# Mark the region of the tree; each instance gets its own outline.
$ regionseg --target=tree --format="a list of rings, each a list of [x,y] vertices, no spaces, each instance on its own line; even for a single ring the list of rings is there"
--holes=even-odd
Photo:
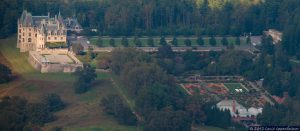
[[[197,40],[197,44],[200,46],[204,46],[205,44],[205,43],[202,37],[200,36],[198,36]]]
[[[47,94],[47,95],[43,97],[42,103],[46,105],[46,106],[49,110],[50,112],[54,112],[59,111],[63,109],[64,109],[65,105],[65,104],[61,99],[59,95],[52,93],[51,94]]]
[[[159,58],[173,58],[174,57],[174,53],[171,46],[167,44],[164,44],[158,48],[158,53],[157,53]]]
[[[72,44],[72,48],[74,53],[77,55],[79,55],[83,53],[84,47],[80,44]]]
[[[6,66],[0,63],[0,85],[2,83],[6,83],[10,81],[12,78],[12,73],[10,69]]]
[[[184,42],[186,46],[191,46],[192,44],[191,40],[187,38],[187,40],[186,38]]]
[[[134,38],[134,43],[136,46],[137,47],[141,47],[142,45],[142,44],[141,40],[137,37]]]
[[[95,72],[95,69],[89,65],[87,65],[85,64],[83,68],[79,68],[74,74],[78,77],[74,85],[75,87],[75,93],[79,94],[84,93],[91,87],[93,81],[96,79],[97,75]]]
[[[124,47],[128,47],[129,46],[128,39],[126,37],[122,37],[121,43]]]
[[[148,46],[153,47],[154,47],[154,41],[152,37],[149,37],[147,41]]]
[[[219,127],[224,128],[225,128],[229,127],[233,125],[233,123],[231,119],[230,111],[228,110],[220,110],[215,106],[210,103],[208,103],[203,106],[203,110],[207,116],[207,118],[205,122],[206,125]]]
[[[129,125],[135,125],[137,121],[137,120],[134,114],[133,114],[128,106],[124,104],[124,101],[119,97],[121,96],[115,95],[109,95],[107,96],[101,100],[101,104],[99,104],[103,107],[103,111],[110,115],[114,116],[114,117],[119,123]]]
[[[85,56],[86,58],[86,62],[89,62],[93,60],[95,56],[95,54],[93,52],[93,48],[91,48],[89,47],[87,52]]]
[[[212,46],[216,46],[217,43],[215,37],[213,35],[209,40],[209,44]]]
[[[26,123],[26,111],[27,100],[23,98],[17,97],[5,97],[1,99],[0,106],[0,130],[22,130]]]
[[[223,37],[221,41],[222,45],[224,46],[228,46],[229,42],[228,44],[228,41],[226,37]]]
[[[99,47],[103,47],[104,43],[103,45],[103,41],[102,36],[98,36],[97,46]]]
[[[163,45],[167,45],[167,43],[165,39],[166,38],[162,36],[160,40],[160,43],[158,44]]]
[[[109,42],[109,44],[113,47],[115,47],[115,42],[114,38],[111,38]]]
[[[160,111],[155,111],[151,113],[149,117],[146,121],[144,130],[147,131],[190,131],[191,129],[191,120],[187,112],[183,111],[173,111],[173,110],[169,108],[165,108],[164,110]]]
[[[264,107],[264,108],[263,112],[257,116],[258,123],[262,125],[280,125],[282,121],[282,120],[286,114],[287,113],[287,109],[286,107],[282,105],[278,105],[272,106],[268,104]]]
[[[248,36],[246,38],[246,44],[249,44],[247,45],[251,44],[251,38],[252,37]]]
[[[262,36],[262,40],[261,44],[262,42],[261,49],[261,50],[263,54],[267,54],[271,55],[274,54],[274,48],[275,48],[274,46],[272,37],[264,35]]]
[[[176,37],[174,36],[172,41],[172,45],[176,47],[178,46],[178,41]]]
[[[30,103],[26,109],[26,113],[28,118],[28,121],[34,124],[43,125],[45,123],[53,121],[55,119],[54,116],[44,104],[40,103],[32,103],[31,105]]]
[[[235,44],[237,45],[241,45],[241,42],[240,37],[236,37]]]

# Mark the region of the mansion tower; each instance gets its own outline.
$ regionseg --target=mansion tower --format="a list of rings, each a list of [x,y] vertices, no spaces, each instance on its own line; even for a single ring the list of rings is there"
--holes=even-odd
[[[67,43],[67,29],[64,23],[64,21],[60,14],[60,13],[53,18],[54,17],[51,18],[49,13],[48,12],[48,16],[34,16],[30,13],[25,10],[22,14],[20,18],[19,20],[18,18],[18,35],[17,48],[20,48],[20,52],[35,51],[41,51],[44,49],[48,48],[49,45],[62,47],[66,47]]]

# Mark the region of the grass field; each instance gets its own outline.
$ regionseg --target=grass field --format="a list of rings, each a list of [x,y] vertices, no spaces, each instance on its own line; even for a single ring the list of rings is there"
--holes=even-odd
[[[16,40],[15,36],[10,38],[0,40],[0,62],[9,66],[18,77],[12,82],[5,84],[0,84],[0,97],[7,96],[18,96],[26,98],[30,102],[39,102],[42,96],[48,93],[55,93],[61,96],[62,100],[66,102],[67,106],[64,110],[54,113],[58,120],[44,125],[43,130],[50,130],[55,127],[63,127],[63,130],[78,131],[102,130],[105,131],[131,131],[138,130],[133,126],[124,126],[117,123],[112,117],[105,114],[99,105],[100,100],[108,94],[118,94],[111,81],[111,73],[98,73],[96,81],[88,92],[80,95],[75,94],[73,84],[76,78],[77,77],[69,73],[55,73],[43,74],[35,70],[27,61],[28,53],[19,53],[19,51],[16,47]]]
[[[111,45],[110,46],[109,42],[111,38],[107,37],[103,37],[102,39],[104,48],[105,47],[110,47]],[[178,46],[187,46],[184,43],[184,41],[187,39],[184,37],[179,37],[177,38],[178,44]],[[115,43],[115,44],[117,47],[121,47],[122,46],[121,43],[122,38],[120,37],[116,37],[115,39],[114,37]],[[148,46],[147,43],[148,38],[144,37],[140,38],[139,39],[141,40],[143,48]],[[97,45],[98,41],[98,38],[96,37],[90,37],[89,40],[91,43],[92,44]],[[131,47],[135,47],[134,40],[134,38],[132,37],[128,37],[129,46]],[[190,39],[192,43],[192,46],[198,46],[197,42],[197,38],[193,37],[192,37],[188,39]],[[153,40],[154,40],[154,44],[155,46],[159,46],[160,38],[158,37],[154,37]],[[235,44],[236,37],[227,37],[228,42],[234,44]],[[210,45],[209,44],[209,39],[209,38],[207,37],[203,38],[206,46]],[[221,39],[223,38],[216,37],[217,45],[221,45]],[[165,37],[166,41],[170,41],[174,38],[170,37]],[[245,44],[246,43],[244,39],[241,39],[241,44]]]
[[[239,93],[235,90],[238,89],[242,89],[244,93],[245,92],[248,91],[239,83],[224,83],[224,86],[229,89],[230,92],[233,93]]]

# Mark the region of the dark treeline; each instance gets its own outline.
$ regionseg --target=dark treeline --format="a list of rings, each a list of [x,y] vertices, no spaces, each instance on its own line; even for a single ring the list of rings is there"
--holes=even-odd
[[[76,16],[80,23],[86,28],[98,28],[102,34],[109,35],[170,35],[194,35],[198,34],[215,35],[240,35],[246,32],[256,34],[261,34],[264,29],[273,28],[284,30],[291,22],[299,21],[299,17],[295,17],[300,5],[298,0],[265,0],[265,3],[258,0],[243,1],[235,0],[147,0],[98,0],[92,1],[74,0],[53,0],[49,1],[31,0],[2,0],[0,10],[2,12],[0,16],[0,26],[3,37],[15,32],[17,19],[24,8],[36,15],[47,15],[48,12],[55,14],[60,11],[65,16]]]
[[[37,103],[28,103],[28,102],[25,98],[17,97],[19,96],[13,97],[8,97],[8,96],[1,99],[0,106],[0,130],[8,131],[17,130],[41,130],[40,127],[44,125],[46,123],[54,121],[56,118],[54,114],[54,112],[60,111],[60,110],[64,109],[66,105],[61,99],[59,95],[55,94],[47,94],[41,98],[41,101]]]

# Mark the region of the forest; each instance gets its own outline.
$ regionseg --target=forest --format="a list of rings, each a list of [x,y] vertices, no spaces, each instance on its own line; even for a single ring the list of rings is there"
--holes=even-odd
[[[128,45],[127,36],[150,36],[161,36],[160,46],[157,53],[146,53],[132,48],[116,49],[106,58],[98,60],[104,68],[110,68],[113,75],[117,77],[128,94],[135,102],[135,108],[136,112],[132,112],[130,108],[119,95],[109,95],[99,101],[105,113],[112,116],[120,123],[126,125],[141,125],[145,131],[167,130],[177,131],[190,130],[195,125],[206,125],[227,128],[233,127],[237,130],[244,130],[242,126],[232,121],[228,110],[222,111],[211,108],[215,103],[205,103],[202,96],[188,96],[176,85],[176,76],[193,71],[197,71],[203,75],[240,75],[251,81],[264,79],[263,85],[267,91],[274,95],[282,97],[286,92],[288,96],[284,104],[272,106],[266,105],[262,114],[257,117],[258,124],[265,125],[299,125],[300,89],[300,67],[292,65],[291,60],[300,60],[300,25],[300,0],[295,0],[73,0],[0,0],[0,38],[5,38],[16,34],[17,21],[22,11],[26,9],[36,15],[46,15],[48,11],[53,15],[59,12],[65,17],[76,17],[85,30],[81,35],[112,36],[122,36],[122,45]],[[20,127],[14,127],[13,123],[5,123],[1,125],[2,129],[13,129],[18,130],[29,124],[41,125],[54,120],[53,113],[64,108],[64,103],[56,94],[48,94],[41,102],[29,104],[24,99],[15,97],[8,97],[3,100],[0,107],[2,122],[7,118],[17,118],[11,121],[19,122]],[[197,36],[201,46],[201,36],[208,36],[212,38],[216,36],[222,36],[224,45],[228,44],[226,36],[240,36],[248,34],[262,36],[262,44],[256,47],[260,50],[259,56],[235,50],[233,47],[221,52],[196,52],[188,51],[175,54],[165,40],[164,36],[190,36]],[[96,78],[95,69],[89,65],[85,65],[83,69],[74,73],[77,78],[74,84],[74,94],[83,94],[88,91]],[[269,29],[276,29],[283,32],[283,42],[274,46],[271,38],[262,33]],[[0,83],[5,83],[11,80],[11,71],[5,66],[0,65],[2,79]],[[94,59],[100,58],[89,50],[85,56],[89,63]],[[51,106],[51,101],[58,101],[59,105]],[[89,29],[98,29],[98,33],[91,33]],[[150,46],[154,39],[149,39]],[[115,43],[112,38],[110,43]],[[188,40],[185,45],[190,45]],[[37,111],[42,114],[33,113]],[[51,109],[58,106],[58,109]],[[43,119],[39,118],[44,115]]]
[[[272,28],[285,32],[283,41],[285,50],[291,55],[299,54],[299,47],[300,39],[296,36],[299,36],[299,24],[300,18],[299,14],[300,6],[300,1],[296,0],[230,0],[139,0],[93,0],[89,1],[81,0],[53,0],[49,1],[31,0],[2,0],[0,3],[0,30],[1,32],[0,37],[6,37],[16,32],[16,28],[17,20],[20,16],[23,10],[27,10],[31,12],[35,15],[47,15],[48,12],[53,15],[60,11],[64,17],[76,17],[81,25],[86,29],[93,29],[98,29],[98,33],[93,35],[121,36],[146,35],[150,36],[155,35],[183,35],[187,36],[194,35],[223,35],[238,36],[248,34],[257,35],[261,35],[263,31]],[[89,30],[85,30],[85,34],[90,34]]]

